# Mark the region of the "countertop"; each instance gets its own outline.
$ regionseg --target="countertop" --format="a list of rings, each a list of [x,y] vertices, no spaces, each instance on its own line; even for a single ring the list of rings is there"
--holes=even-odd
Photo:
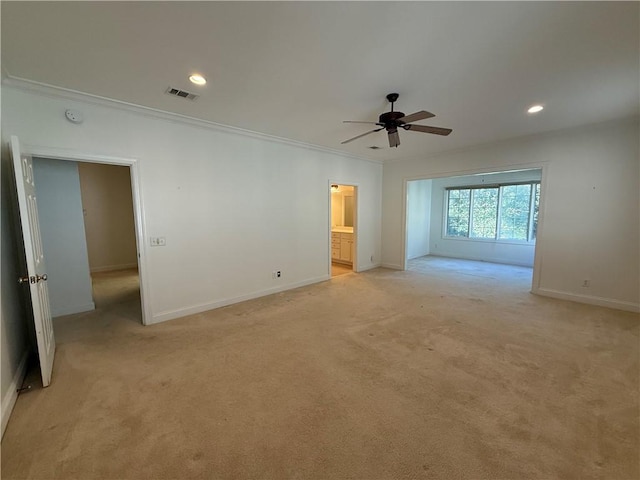
[[[331,232],[334,233],[353,233],[353,227],[341,226],[335,226],[331,228]]]

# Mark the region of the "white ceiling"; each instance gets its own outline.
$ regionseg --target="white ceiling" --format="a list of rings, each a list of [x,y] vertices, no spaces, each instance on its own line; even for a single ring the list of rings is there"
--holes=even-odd
[[[2,65],[5,76],[27,79],[334,149],[369,158],[387,160],[423,156],[509,138],[637,114],[640,107],[639,2],[251,2],[2,2]],[[368,125],[342,124],[342,120],[377,121],[378,115],[389,109],[384,95],[393,91],[401,94],[395,108],[408,114],[425,108],[437,117],[416,123],[453,128],[449,138],[401,130],[401,146],[391,150],[383,131],[342,146],[339,142],[367,131]],[[170,97],[164,93],[169,85],[202,95],[196,102]],[[209,82],[200,88],[187,81],[190,73],[201,72]],[[535,103],[545,104],[545,110],[536,116],[526,115],[526,108]],[[373,144],[385,148],[375,151],[367,148]]]

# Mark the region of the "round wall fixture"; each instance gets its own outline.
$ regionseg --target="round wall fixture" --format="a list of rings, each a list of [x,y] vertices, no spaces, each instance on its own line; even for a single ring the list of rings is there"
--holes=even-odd
[[[76,110],[68,109],[64,112],[66,117],[70,122],[77,124],[79,124],[83,122],[83,117],[82,113]]]

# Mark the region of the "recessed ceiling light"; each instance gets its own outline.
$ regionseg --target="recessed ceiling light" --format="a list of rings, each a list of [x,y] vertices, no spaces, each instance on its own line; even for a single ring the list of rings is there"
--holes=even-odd
[[[198,74],[194,74],[189,77],[189,80],[193,83],[198,85],[202,85],[206,84],[206,79],[202,76]]]
[[[532,105],[527,111],[528,113],[533,114],[537,113],[543,110],[545,108],[541,105]]]

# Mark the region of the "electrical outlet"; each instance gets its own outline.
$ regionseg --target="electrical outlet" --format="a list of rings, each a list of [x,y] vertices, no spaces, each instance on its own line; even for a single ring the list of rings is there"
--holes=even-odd
[[[586,279],[583,282],[582,287],[590,287],[590,280]]]
[[[164,237],[150,237],[150,246],[166,246],[166,238]]]
[[[277,279],[281,278],[282,274],[281,271],[273,271],[272,274],[272,279]]]

